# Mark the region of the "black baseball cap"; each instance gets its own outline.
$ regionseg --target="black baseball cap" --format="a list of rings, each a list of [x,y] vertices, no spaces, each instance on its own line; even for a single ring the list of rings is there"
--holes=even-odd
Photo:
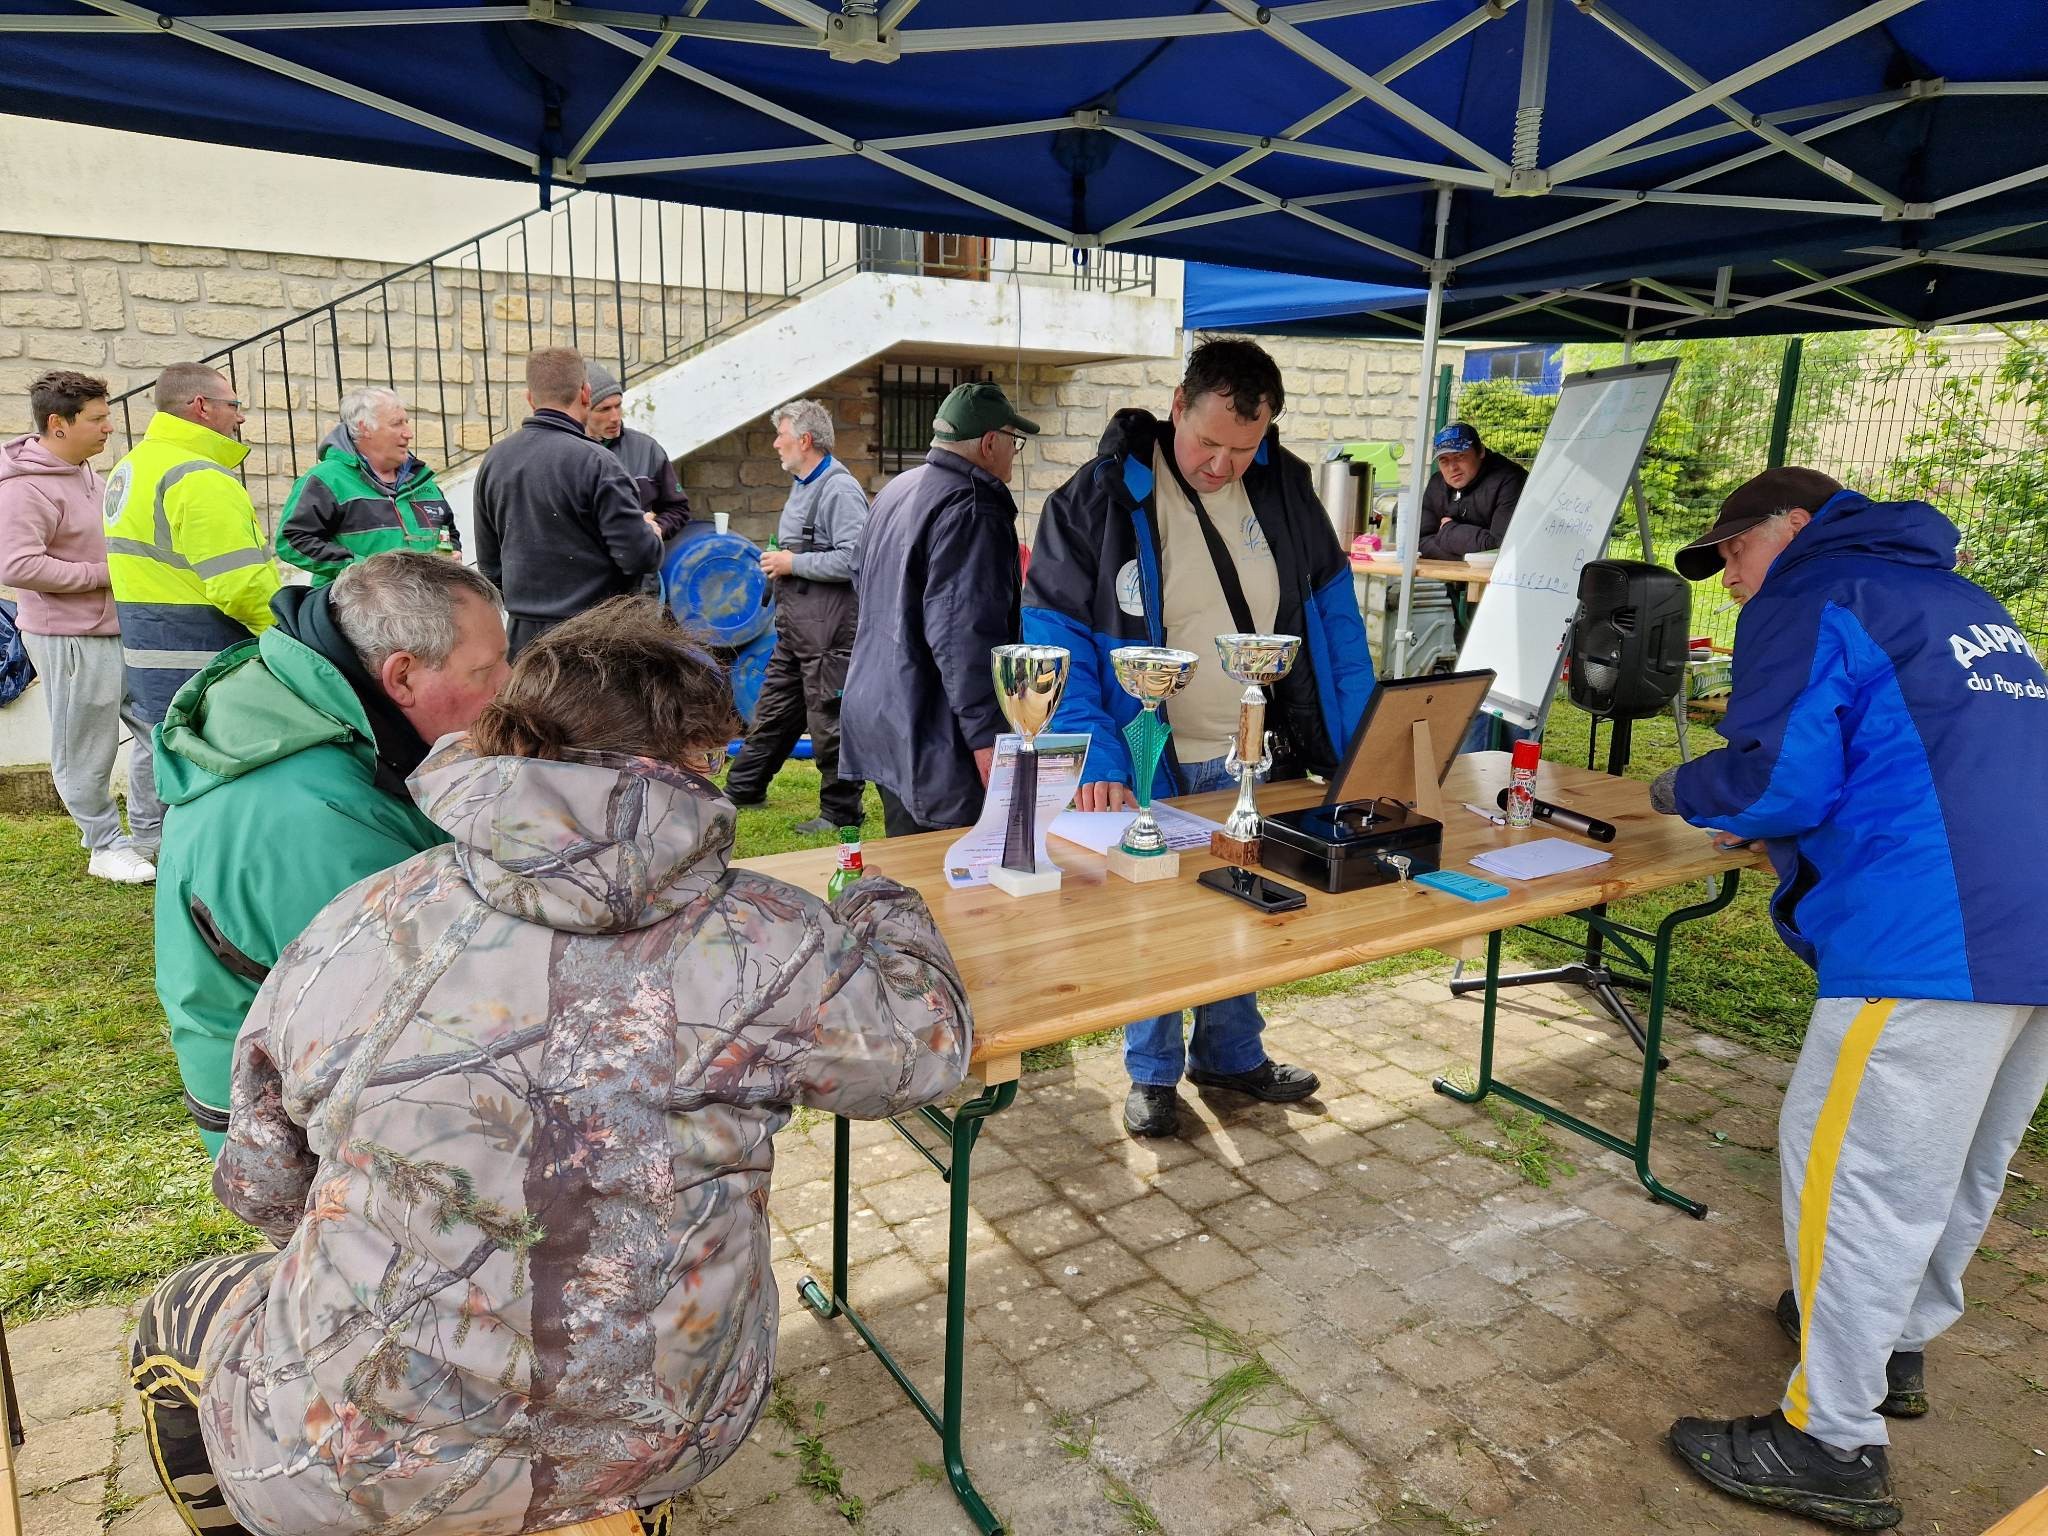
[[[1814,513],[1843,487],[1838,481],[1818,471],[1795,465],[1765,470],[1736,489],[1722,502],[1715,523],[1704,533],[1677,551],[1673,562],[1680,574],[1692,582],[1709,579],[1722,569],[1725,560],[1719,546],[1773,516],[1796,507]]]

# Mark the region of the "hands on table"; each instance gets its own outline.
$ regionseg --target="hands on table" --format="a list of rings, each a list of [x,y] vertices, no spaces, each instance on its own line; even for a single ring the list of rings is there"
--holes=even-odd
[[[1081,785],[1076,797],[1075,809],[1085,812],[1103,812],[1136,808],[1136,801],[1129,786],[1113,781],[1092,781]]]
[[[1711,841],[1716,850],[1731,851],[1750,847],[1755,840],[1742,838],[1735,834],[1723,831],[1711,832]]]

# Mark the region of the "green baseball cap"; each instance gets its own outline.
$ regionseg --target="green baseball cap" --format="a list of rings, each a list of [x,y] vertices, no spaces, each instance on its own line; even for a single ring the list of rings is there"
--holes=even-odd
[[[1041,432],[1038,424],[1016,413],[1000,386],[991,381],[958,385],[946,396],[935,415],[933,436],[935,440],[953,442],[975,440],[991,431],[1013,429],[1031,436]]]

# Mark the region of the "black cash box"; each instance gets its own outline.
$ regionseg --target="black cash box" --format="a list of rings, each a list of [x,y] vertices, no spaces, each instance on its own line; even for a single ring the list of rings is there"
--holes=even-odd
[[[1275,874],[1299,880],[1325,892],[1336,893],[1400,880],[1439,869],[1443,825],[1398,801],[1380,798],[1325,805],[1263,817],[1261,865]],[[1406,858],[1406,871],[1394,861]]]

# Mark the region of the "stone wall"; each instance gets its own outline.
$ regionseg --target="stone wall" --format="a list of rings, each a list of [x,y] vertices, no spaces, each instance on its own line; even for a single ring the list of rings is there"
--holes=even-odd
[[[1420,348],[1380,343],[1276,339],[1265,342],[1282,369],[1289,402],[1281,421],[1282,440],[1296,453],[1314,463],[1329,442],[1369,438],[1411,444],[1416,420]],[[1022,515],[1021,537],[1030,540],[1042,501],[1088,460],[1112,411],[1131,404],[1165,414],[1182,370],[1179,358],[1070,367],[1026,363],[1020,389],[1014,359],[990,358],[990,370],[1026,417],[1041,423],[1042,434],[1021,453],[1015,491]],[[771,451],[772,427],[764,420],[709,445],[682,461],[683,481],[699,514],[728,512],[734,529],[758,540],[771,533],[790,484]],[[871,363],[811,392],[833,413],[838,435],[836,454],[873,494],[889,479],[878,467],[879,367]],[[960,358],[922,359],[906,354],[889,360],[958,366]]]
[[[34,376],[61,365],[106,377],[115,393],[149,383],[166,363],[191,360],[282,326],[270,341],[235,352],[235,387],[247,404],[251,496],[268,522],[329,428],[339,390],[390,379],[410,398],[420,454],[439,467],[475,453],[525,407],[507,365],[531,345],[575,345],[614,368],[622,348],[629,359],[743,320],[737,295],[628,285],[617,304],[608,283],[571,292],[559,281],[461,269],[420,272],[314,319],[299,318],[396,269],[373,261],[0,232],[0,435],[27,430],[25,392]],[[1022,455],[1016,489],[1027,540],[1042,500],[1088,458],[1110,412],[1128,402],[1164,412],[1181,369],[1178,358],[1057,367],[1017,361],[992,354],[987,368],[1046,430]],[[1282,437],[1312,461],[1332,439],[1412,439],[1420,349],[1380,343],[1270,341],[1290,394]],[[700,513],[728,512],[736,530],[765,539],[788,492],[765,421],[712,443],[683,462],[685,485]],[[812,391],[832,409],[840,430],[839,454],[874,492],[884,483],[876,446],[879,366],[871,362]],[[149,414],[144,400],[126,421],[139,434]],[[114,454],[128,446],[118,413]],[[890,361],[962,363],[905,354]]]

